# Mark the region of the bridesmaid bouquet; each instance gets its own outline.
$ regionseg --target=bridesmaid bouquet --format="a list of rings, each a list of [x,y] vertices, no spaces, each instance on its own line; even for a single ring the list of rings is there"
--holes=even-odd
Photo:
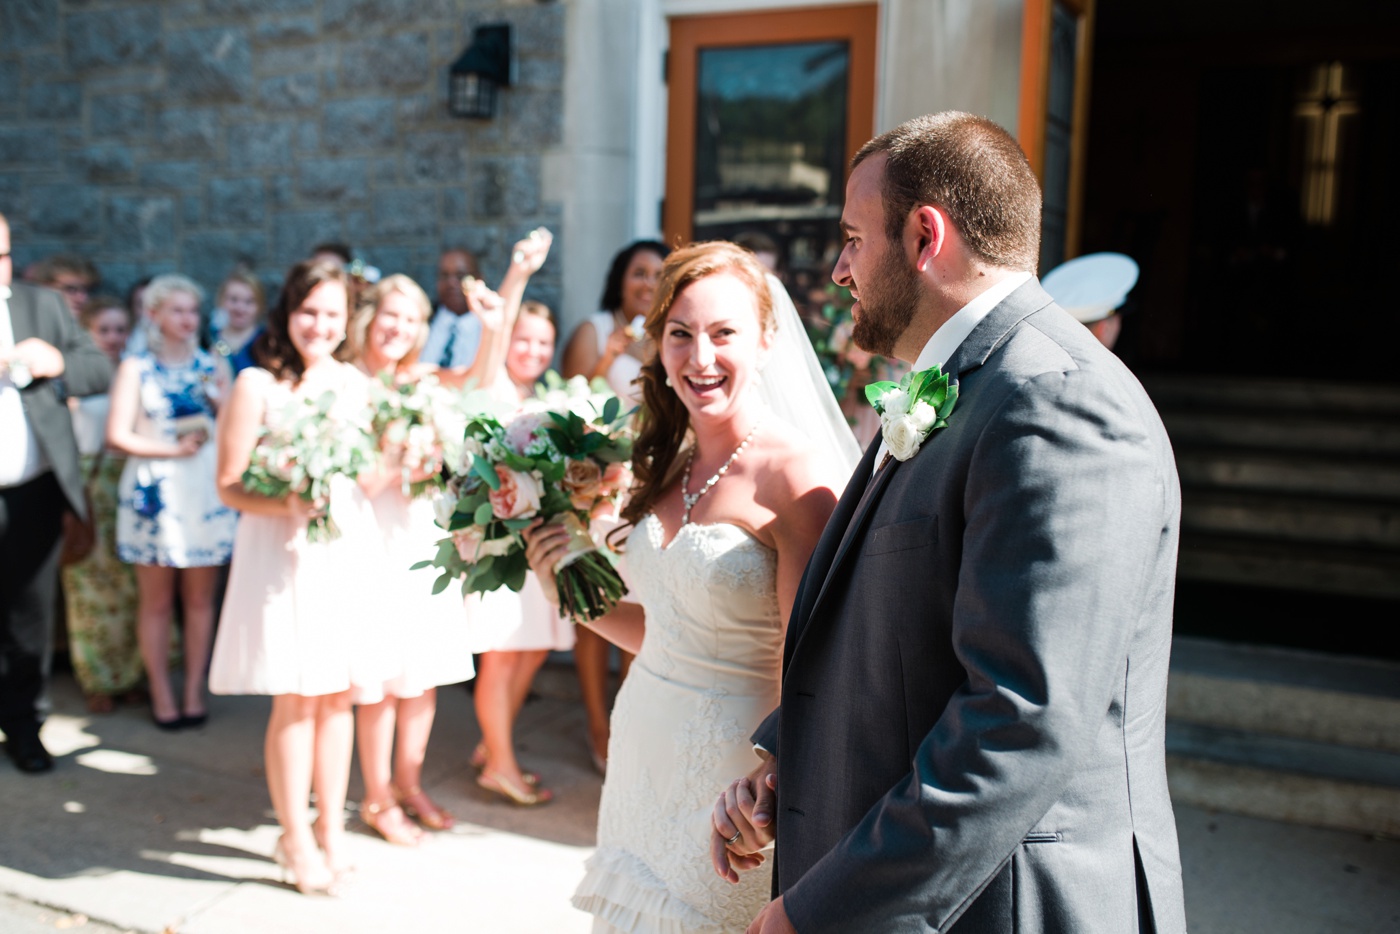
[[[336,476],[355,477],[378,462],[378,450],[368,424],[330,414],[337,397],[328,391],[316,400],[300,399],[291,402],[275,426],[265,424],[260,431],[247,468],[241,477],[244,488],[249,492],[280,499],[294,493],[307,503],[322,505],[322,510],[308,524],[307,537],[310,542],[329,542],[339,537],[340,532],[330,516],[330,480]]]
[[[402,488],[406,496],[416,497],[445,486],[441,471],[450,456],[453,461],[461,458],[460,440],[465,432],[465,418],[450,395],[431,374],[409,381],[397,382],[387,373],[380,380],[370,383],[371,429],[382,447],[399,446],[402,450]],[[410,475],[428,473],[428,477],[410,482]]]
[[[632,436],[628,427],[631,415],[601,379],[592,387],[580,377],[566,383],[552,372],[536,396],[505,420],[484,411],[469,417],[461,459],[456,462],[445,493],[436,501],[438,525],[452,534],[440,542],[436,556],[415,566],[441,568],[433,590],[440,593],[454,578],[461,579],[463,593],[493,591],[503,586],[519,591],[528,568],[521,531],[536,517],[563,524],[572,534],[571,548],[556,570],[562,612],[576,621],[595,619],[609,611],[627,590],[610,558],[598,548],[588,530],[590,519],[614,511],[631,483]]]

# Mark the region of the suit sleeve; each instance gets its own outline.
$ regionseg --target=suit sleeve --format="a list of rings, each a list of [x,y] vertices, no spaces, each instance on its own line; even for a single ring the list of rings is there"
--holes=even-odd
[[[64,305],[61,296],[40,289],[36,309],[39,315],[57,322],[59,338],[55,346],[64,356],[63,384],[68,395],[78,397],[104,393],[109,390],[113,374],[111,362],[95,345],[86,331],[77,323]]]
[[[1150,442],[1137,409],[1113,386],[1088,371],[1046,373],[1020,386],[987,423],[974,447],[964,501],[966,525],[952,621],[952,647],[968,675],[915,753],[911,774],[893,788],[784,896],[788,914],[801,934],[866,930],[945,931],[983,890],[1063,791],[1095,740],[1124,672],[1127,647],[1165,520],[1167,498],[1160,446]]]
[[[757,746],[774,755],[778,753],[778,747],[781,718],[781,707],[779,706],[772,711],[756,729],[751,736],[751,741]]]

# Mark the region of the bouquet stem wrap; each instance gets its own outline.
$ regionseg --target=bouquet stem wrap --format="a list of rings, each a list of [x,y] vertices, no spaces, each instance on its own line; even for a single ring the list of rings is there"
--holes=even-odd
[[[587,529],[577,515],[570,512],[559,517],[560,524],[570,533],[568,550],[555,569],[561,612],[576,622],[595,620],[610,611],[627,591],[621,577],[613,565],[597,548]]]

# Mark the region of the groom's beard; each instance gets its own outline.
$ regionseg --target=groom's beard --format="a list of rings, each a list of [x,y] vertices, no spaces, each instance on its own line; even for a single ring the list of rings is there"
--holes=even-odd
[[[902,261],[898,243],[889,243],[885,255],[867,283],[856,283],[860,297],[861,313],[853,328],[852,339],[864,351],[888,357],[892,356],[897,342],[912,321],[918,304],[920,283],[917,273]]]

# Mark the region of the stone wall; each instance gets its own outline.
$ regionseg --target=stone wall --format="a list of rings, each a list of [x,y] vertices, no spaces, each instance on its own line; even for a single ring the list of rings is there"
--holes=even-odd
[[[57,251],[80,252],[97,262],[109,289],[122,290],[141,276],[178,269],[212,289],[235,263],[247,263],[272,284],[318,241],[343,240],[384,272],[408,272],[432,293],[437,253],[446,245],[464,244],[478,254],[492,283],[503,274],[512,242],[540,223],[558,231],[561,207],[540,197],[540,156],[561,140],[565,5],[529,0],[3,0],[0,4],[0,210],[12,221],[15,268]],[[474,25],[511,22],[519,82],[499,95],[495,120],[452,119],[446,111],[447,69],[468,42]],[[558,307],[561,264],[556,257],[532,283],[531,296]]]

